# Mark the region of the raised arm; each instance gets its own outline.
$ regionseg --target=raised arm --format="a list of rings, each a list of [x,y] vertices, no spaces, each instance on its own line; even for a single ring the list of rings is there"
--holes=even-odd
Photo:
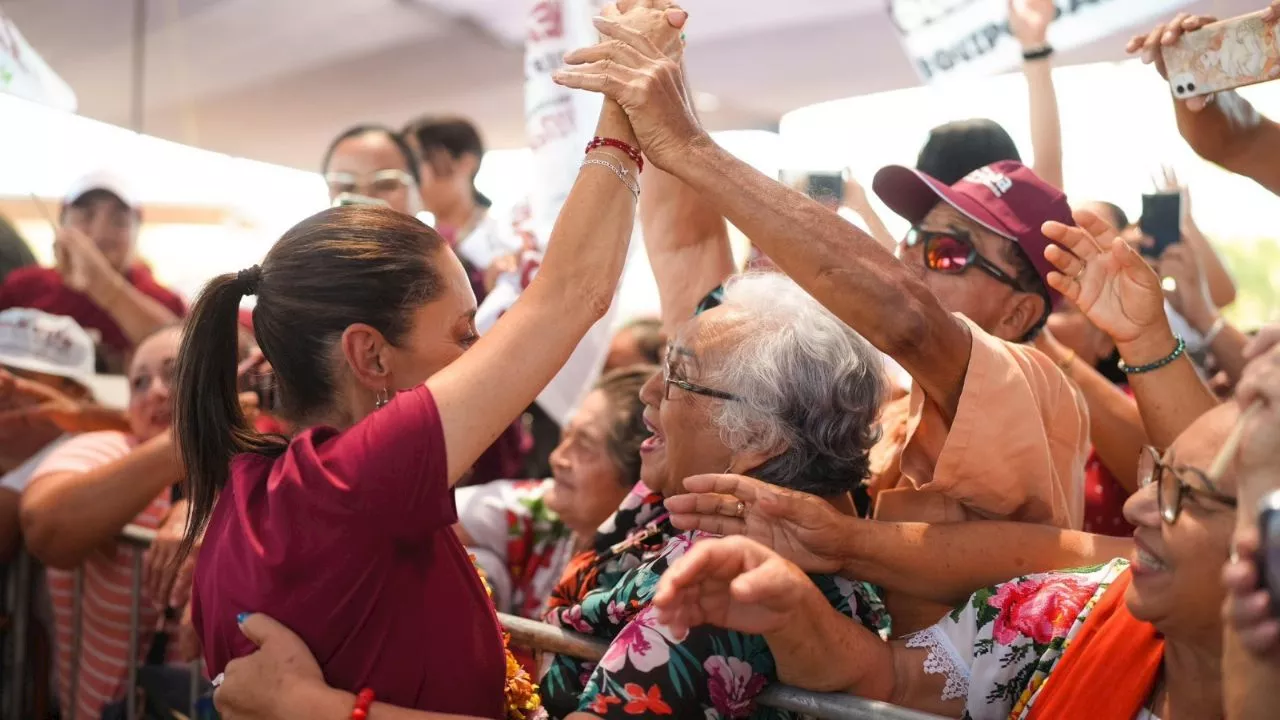
[[[1213,299],[1209,274],[1200,252],[1185,242],[1169,247],[1156,264],[1157,273],[1163,278],[1172,278],[1176,284],[1175,289],[1165,292],[1169,302],[1206,341],[1219,367],[1235,382],[1239,381],[1245,366],[1244,349],[1249,339],[1222,315]]]
[[[173,311],[134,287],[125,277],[115,270],[89,237],[77,229],[68,226],[58,229],[55,245],[60,271],[68,287],[84,293],[113,319],[130,342],[135,345],[160,329],[175,324],[179,318]]]
[[[841,319],[902,365],[949,417],[957,407],[970,352],[970,337],[964,324],[946,311],[925,284],[874,239],[820,204],[762,174],[715,144],[701,127],[684,99],[682,68],[642,36],[616,22],[597,21],[602,33],[615,40],[565,56],[574,67],[556,74],[559,84],[605,93],[626,108],[650,160],[691,187],[703,202],[737,226],[790,277]]]
[[[842,515],[821,499],[737,475],[701,475],[685,480],[686,493],[666,500],[674,526],[723,535],[743,535],[770,548],[808,572],[835,573],[925,600],[953,607],[979,589],[1025,574],[1102,563],[1131,552],[1131,541],[1034,524],[990,521],[936,524],[884,522]],[[745,509],[740,516],[736,510],[740,501]]]
[[[124,455],[86,471],[54,471],[34,477],[21,498],[21,516],[23,535],[32,554],[51,567],[70,569],[79,566],[89,554],[111,540],[159,495],[182,478],[182,470],[171,432],[167,431]],[[48,460],[55,461],[70,451],[82,455],[85,465],[102,454],[102,450],[83,446],[89,436],[82,436],[55,450]]]
[[[1051,55],[1042,53],[1051,51],[1047,36],[1048,28],[1058,11],[1052,0],[1009,0],[1010,30],[1019,43],[1024,54],[1041,53],[1039,57],[1024,60],[1022,70],[1027,83],[1034,162],[1033,169],[1038,176],[1055,187],[1064,188],[1061,122],[1056,93],[1053,81]]]
[[[1164,308],[1164,298],[1159,279],[1147,262],[1104,221],[1088,211],[1075,212],[1076,228],[1050,222],[1043,227],[1046,235],[1063,246],[1049,246],[1045,256],[1059,271],[1048,274],[1048,283],[1076,305],[1090,321],[1111,336],[1130,371],[1128,375],[1150,442],[1160,448],[1165,448],[1200,415],[1217,405],[1216,399],[1198,375],[1183,346],[1173,335]]]
[[[664,333],[673,338],[678,327],[692,316],[698,304],[707,293],[722,283],[736,271],[730,245],[728,230],[723,218],[688,185],[657,167],[650,167],[645,174],[639,208],[642,233],[649,262],[657,282]]]

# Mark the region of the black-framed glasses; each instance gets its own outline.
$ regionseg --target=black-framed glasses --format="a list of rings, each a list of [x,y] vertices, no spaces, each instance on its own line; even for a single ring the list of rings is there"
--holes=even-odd
[[[669,351],[663,369],[664,393],[664,400],[671,400],[671,386],[677,387],[687,392],[713,398],[732,401],[741,400],[738,396],[723,391],[717,390],[693,383],[675,376],[673,358],[674,352]]]
[[[925,266],[930,270],[944,274],[957,275],[962,274],[972,267],[977,269],[1019,292],[1028,292],[1017,279],[1004,271],[979,253],[969,234],[961,230],[932,231],[913,226],[906,235],[905,243],[910,249],[922,244]]]
[[[1144,446],[1139,459],[1138,478],[1140,487],[1145,487],[1153,483],[1157,485],[1158,508],[1162,519],[1166,524],[1173,524],[1179,516],[1183,498],[1189,495],[1203,497],[1233,508],[1237,507],[1237,501],[1234,497],[1221,493],[1203,470],[1194,467],[1174,464],[1174,459],[1171,454],[1167,462],[1162,462],[1160,452],[1151,446]],[[1188,478],[1196,478],[1194,483],[1187,482]]]

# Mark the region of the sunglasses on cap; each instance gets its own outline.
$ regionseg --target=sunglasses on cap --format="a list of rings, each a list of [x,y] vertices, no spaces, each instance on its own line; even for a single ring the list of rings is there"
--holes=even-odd
[[[1018,280],[1007,273],[979,253],[969,234],[961,230],[932,231],[913,226],[906,235],[905,246],[912,248],[923,245],[923,255],[926,268],[935,272],[951,275],[960,275],[973,267],[1019,292],[1028,292]]]

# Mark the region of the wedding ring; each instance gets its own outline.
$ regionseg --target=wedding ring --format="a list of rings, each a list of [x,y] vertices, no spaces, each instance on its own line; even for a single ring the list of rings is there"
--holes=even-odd
[[[745,517],[746,511],[746,506],[744,502],[738,501],[736,509],[736,517]]]
[[[218,688],[223,682],[225,678],[225,673],[219,673],[213,679],[211,684],[214,688]]]

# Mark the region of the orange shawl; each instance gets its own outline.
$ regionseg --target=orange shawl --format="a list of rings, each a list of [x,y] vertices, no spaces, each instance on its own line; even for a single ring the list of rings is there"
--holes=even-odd
[[[1063,656],[1050,673],[1029,714],[1029,720],[1058,720],[1070,718],[1087,718],[1091,720],[1132,720],[1145,705],[1159,675],[1164,649],[1164,640],[1154,627],[1133,617],[1124,602],[1124,596],[1132,577],[1127,570],[1117,577],[1099,600],[1075,638],[1071,640]]]

